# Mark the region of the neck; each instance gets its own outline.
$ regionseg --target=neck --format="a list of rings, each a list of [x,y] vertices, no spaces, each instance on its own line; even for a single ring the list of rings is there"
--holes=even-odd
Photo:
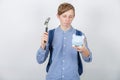
[[[71,27],[72,26],[66,27],[68,26],[60,26],[63,31],[66,31],[70,29]]]

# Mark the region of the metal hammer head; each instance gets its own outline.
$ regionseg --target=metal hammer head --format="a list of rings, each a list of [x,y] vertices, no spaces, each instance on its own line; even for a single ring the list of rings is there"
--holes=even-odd
[[[48,25],[50,18],[51,17],[48,17],[45,22],[44,25],[48,26]]]

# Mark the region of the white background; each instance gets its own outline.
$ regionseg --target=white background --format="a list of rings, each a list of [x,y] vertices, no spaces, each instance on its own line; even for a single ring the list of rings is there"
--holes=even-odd
[[[83,62],[84,66],[84,73],[81,77],[81,80],[120,80],[120,49],[120,30],[119,32],[120,26],[120,0],[0,0],[0,80],[45,80],[45,76],[46,74],[45,69],[47,61],[46,62],[42,64],[38,64],[36,60],[36,52],[40,45],[40,40],[41,36],[44,31],[44,22],[49,15],[51,18],[49,25],[49,29],[56,28],[59,24],[59,22],[56,16],[57,12],[58,5],[63,2],[69,2],[74,5],[74,6],[76,10],[76,16],[72,24],[74,27],[82,31],[86,34],[89,46],[93,54],[93,59],[92,63],[87,63]]]

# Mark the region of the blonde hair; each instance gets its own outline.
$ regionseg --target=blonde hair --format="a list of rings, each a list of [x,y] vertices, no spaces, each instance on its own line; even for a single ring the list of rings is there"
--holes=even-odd
[[[56,14],[60,15],[67,11],[72,9],[74,12],[74,16],[75,14],[75,8],[73,7],[74,6],[69,3],[63,3],[59,5],[58,9],[58,13]]]

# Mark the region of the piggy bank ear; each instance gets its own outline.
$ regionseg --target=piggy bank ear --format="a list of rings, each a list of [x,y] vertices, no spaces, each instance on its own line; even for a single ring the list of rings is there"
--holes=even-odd
[[[82,39],[84,39],[85,38],[82,34]]]

